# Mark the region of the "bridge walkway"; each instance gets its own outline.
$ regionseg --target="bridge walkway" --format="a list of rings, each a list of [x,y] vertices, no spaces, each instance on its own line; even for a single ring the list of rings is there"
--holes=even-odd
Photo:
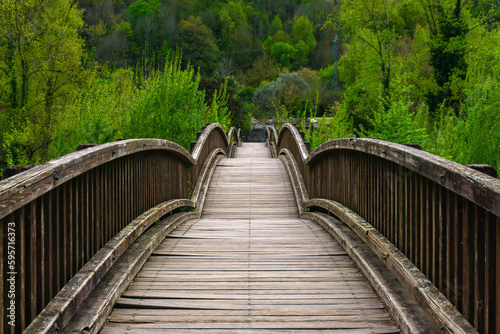
[[[245,143],[238,149],[235,159],[222,159],[214,172],[201,219],[186,222],[171,234],[155,251],[133,282],[118,301],[102,333],[248,333],[291,332],[310,333],[396,333],[400,332],[377,296],[344,251],[329,234],[314,222],[299,218],[291,184],[281,159],[272,159],[266,146],[260,143]]]

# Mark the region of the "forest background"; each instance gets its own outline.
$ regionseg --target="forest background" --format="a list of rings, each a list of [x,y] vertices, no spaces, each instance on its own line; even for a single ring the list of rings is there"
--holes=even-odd
[[[160,0],[1,0],[0,5],[0,170],[13,164],[38,164],[71,152],[81,143],[102,143],[122,138],[154,137],[172,140],[188,148],[196,133],[207,122],[219,122],[226,128],[232,125],[247,128],[253,123],[311,117],[319,121],[316,131],[306,134],[313,147],[329,139],[354,136],[373,137],[400,143],[417,142],[425,150],[461,163],[486,163],[500,170],[500,13],[497,0],[258,0],[250,1]]]

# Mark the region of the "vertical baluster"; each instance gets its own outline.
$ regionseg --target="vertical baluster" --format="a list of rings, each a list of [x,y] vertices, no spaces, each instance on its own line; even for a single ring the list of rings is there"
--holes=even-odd
[[[120,202],[119,179],[119,169],[118,167],[119,161],[113,159],[112,164],[112,172],[113,170],[112,179],[113,201],[113,229],[110,238],[111,240],[119,231],[121,226],[120,215],[119,208],[120,210]]]
[[[472,243],[473,233],[472,229],[473,219],[473,212],[467,200],[463,199],[463,210],[464,208],[463,216],[463,267],[462,265],[463,273],[463,308],[462,313],[471,323],[473,319],[473,306],[474,302],[472,298],[473,294],[471,290],[473,276],[473,247]]]
[[[97,251],[94,244],[96,231],[95,224],[96,219],[95,218],[96,203],[95,200],[95,181],[96,169],[94,168],[89,174],[89,186],[88,193],[89,213],[88,236],[88,245],[89,259],[94,256]]]
[[[485,255],[484,284],[484,292],[483,290],[484,298],[484,333],[494,333],[495,329],[495,307],[496,279],[497,279],[495,271],[496,264],[495,253],[496,240],[495,215],[484,210],[485,218],[485,226],[483,232],[485,236],[484,251]]]
[[[70,251],[68,257],[69,259],[68,276],[66,280],[67,282],[74,274],[74,265],[75,259],[74,251],[75,253],[74,234],[74,226],[76,218],[74,214],[75,206],[75,182],[73,179],[68,186],[69,198],[69,203],[68,216],[69,220],[68,229],[68,244],[66,249]]]
[[[135,218],[133,215],[133,209],[135,201],[135,196],[133,184],[134,181],[133,176],[133,161],[132,157],[128,157],[128,169],[127,176],[128,180],[129,196],[130,205],[129,206],[129,220],[133,220]]]
[[[439,197],[439,189],[436,183],[432,182],[431,185],[432,186],[431,193],[431,217],[432,239],[432,253],[431,274],[430,278],[433,283],[436,284],[438,278],[439,258],[439,208],[440,204]]]
[[[456,208],[457,196],[453,193],[449,191],[446,191],[448,196],[446,202],[446,231],[445,236],[446,254],[446,273],[445,286],[441,287],[441,290],[446,297],[446,298],[450,298],[453,285],[453,276],[452,278],[453,267],[451,262],[452,254],[452,249],[453,245],[452,242],[453,228],[454,222],[457,218],[455,208]]]
[[[117,179],[116,177],[117,182],[116,186],[117,192],[117,212],[118,228],[115,234],[119,232],[120,230],[126,226],[126,222],[123,218],[123,204],[122,171],[122,163],[121,159],[117,159],[115,167],[117,171]]]
[[[465,213],[464,210],[463,202],[458,196],[454,194],[453,210],[454,214],[450,219],[450,226],[453,225],[454,237],[453,237],[455,246],[454,247],[453,259],[449,260],[453,263],[453,270],[449,272],[453,274],[453,279],[449,279],[453,290],[455,305],[459,311],[462,309],[462,298],[463,282],[461,269],[462,267],[463,239],[463,217]]]
[[[371,200],[372,206],[372,222],[371,222],[373,226],[377,226],[378,222],[378,216],[380,212],[379,203],[378,205],[379,201],[380,195],[378,191],[378,161],[375,157],[371,156],[370,157],[370,158],[372,166],[372,196]]]
[[[30,252],[30,268],[29,272],[30,278],[30,293],[31,297],[30,302],[31,307],[30,310],[30,319],[34,319],[37,314],[37,302],[38,298],[37,289],[37,283],[39,278],[37,275],[37,253],[38,251],[36,246],[37,244],[37,228],[36,201],[33,201],[30,205],[30,241],[29,246]]]
[[[415,197],[416,200],[415,205],[415,212],[416,216],[415,223],[415,263],[418,268],[422,270],[422,258],[421,254],[422,246],[422,229],[421,231],[422,225],[422,178],[420,174],[416,174]]]
[[[423,260],[422,258],[423,268],[422,272],[428,277],[430,272],[430,259],[429,259],[431,239],[429,219],[429,182],[426,178],[422,178],[423,186],[422,197],[423,195],[422,208],[423,212],[422,217],[423,226],[422,247],[422,252]]]
[[[158,181],[159,183],[159,176],[158,169],[154,166],[158,166],[161,164],[160,153],[161,152],[155,152],[154,159],[152,166],[153,172],[153,185],[154,189],[153,196],[153,201],[154,205],[156,205],[160,203],[160,199],[158,195],[159,186]]]
[[[103,229],[104,223],[102,206],[103,204],[103,192],[102,171],[103,169],[101,165],[96,171],[96,233],[95,231],[96,237],[96,249],[100,249],[102,247]]]
[[[362,153],[358,153],[358,160],[357,162],[360,166],[359,192],[359,198],[361,217],[362,217],[368,220],[368,168],[369,168],[366,154]]]
[[[390,164],[391,174],[390,172],[391,188],[391,226],[391,241],[394,245],[398,245],[397,234],[398,236],[397,213],[398,208],[397,185],[397,180],[395,172],[395,164],[391,162]]]
[[[477,329],[480,333],[484,333],[484,306],[485,301],[484,294],[484,272],[485,256],[484,247],[486,240],[484,233],[485,229],[484,228],[485,222],[484,215],[484,211],[474,204],[474,213],[475,219],[474,230],[474,297],[474,323]]]
[[[55,296],[55,286],[54,282],[55,280],[54,273],[55,275],[54,261],[56,256],[54,244],[55,242],[54,238],[55,230],[54,203],[55,191],[54,189],[47,194],[47,204],[48,222],[47,226],[48,236],[47,251],[48,273],[47,271],[48,277],[46,287],[47,294],[48,298],[46,304]]]
[[[409,242],[407,257],[414,263],[415,259],[413,249],[414,251],[414,237],[415,209],[414,211],[415,203],[415,195],[414,197],[415,189],[415,177],[417,176],[413,172],[408,180],[409,184],[408,191],[408,217],[409,215],[408,222],[408,232],[407,234]]]
[[[93,255],[88,247],[90,246],[89,242],[91,238],[89,232],[91,232],[89,227],[91,219],[90,218],[90,212],[92,204],[89,200],[90,198],[89,193],[91,190],[91,186],[89,180],[91,176],[92,171],[87,171],[84,176],[84,194],[83,209],[85,219],[84,220],[84,257],[83,266]]]
[[[141,157],[139,152],[138,154],[134,155],[133,164],[133,183],[134,187],[133,188],[135,200],[134,199],[134,204],[133,219],[137,217],[137,212],[139,211],[140,199],[138,191],[138,165]]]
[[[85,226],[86,222],[84,201],[85,199],[85,175],[78,176],[79,188],[79,200],[78,204],[79,210],[78,229],[79,233],[78,240],[79,248],[78,261],[78,265],[76,269],[76,273],[85,263]]]
[[[62,259],[62,264],[63,278],[61,281],[61,288],[65,283],[69,275],[69,258],[68,260],[70,250],[68,249],[69,245],[69,232],[70,221],[69,223],[70,201],[69,196],[68,183],[64,183],[61,187],[62,187],[62,198],[63,204],[61,208],[62,212],[61,226],[62,228],[61,249],[65,251],[61,251]]]
[[[117,174],[118,175],[117,180],[118,204],[117,202],[119,227],[118,232],[126,226],[127,226],[128,222],[125,221],[123,211],[124,207],[123,205],[124,199],[123,176],[123,163],[122,159],[118,159],[116,162]]]
[[[410,231],[411,221],[411,204],[410,200],[411,190],[411,173],[408,172],[408,174],[405,174],[404,181],[404,220],[403,224],[404,228],[404,242],[403,253],[407,256],[405,257],[412,258],[409,256],[410,252],[409,251],[411,243]]]
[[[55,257],[54,261],[55,269],[54,267],[55,275],[55,284],[56,294],[62,287],[62,279],[63,271],[61,268],[63,264],[61,260],[63,251],[62,252],[61,245],[62,239],[63,239],[61,222],[62,198],[61,194],[62,186],[58,186],[55,190],[54,214],[55,216],[55,228],[54,232],[55,240],[54,244],[55,250]]]
[[[405,208],[405,181],[404,172],[402,167],[398,167],[398,175],[397,173],[398,181],[398,199],[399,197],[398,206],[398,220],[399,230],[398,228],[399,234],[398,238],[399,242],[397,248],[404,252],[404,243],[405,245],[404,234],[405,222],[406,220],[404,208]]]
[[[396,222],[397,202],[396,193],[396,189],[397,191],[394,174],[394,165],[392,162],[388,162],[389,172],[388,179],[390,183],[389,185],[390,195],[390,236],[389,240],[394,244],[397,244],[397,241],[395,237],[397,232],[396,229],[397,227],[395,223]]]
[[[72,269],[72,277],[76,273],[79,266],[79,255],[81,251],[80,248],[80,231],[81,219],[80,215],[81,211],[80,204],[80,198],[81,200],[80,191],[81,187],[80,186],[79,177],[74,179],[74,206],[73,210],[74,214],[73,229],[73,243],[75,248],[74,261],[74,265]]]
[[[146,203],[145,188],[144,184],[145,178],[145,160],[146,156],[145,156],[144,152],[142,152],[140,161],[139,162],[139,171],[138,169],[140,182],[139,185],[139,192],[141,201],[140,202],[140,206],[137,215],[141,214],[140,213],[145,211]]]
[[[109,186],[110,206],[109,208],[111,217],[110,218],[110,227],[108,236],[107,241],[111,240],[116,233],[117,223],[117,219],[116,214],[117,210],[116,185],[116,175],[115,160],[109,163],[110,166],[109,171]]]
[[[373,155],[371,158],[375,166],[374,180],[375,192],[374,204],[375,204],[374,226],[378,231],[382,231],[382,226],[381,226],[383,210],[382,206],[383,204],[383,195],[381,181],[381,160]]]
[[[445,225],[445,219],[450,219],[449,211],[451,210],[450,205],[450,200],[447,192],[443,187],[439,186],[437,190],[438,190],[438,228],[437,226],[438,232],[438,258],[439,256],[438,262],[437,279],[434,283],[442,292],[443,285],[443,281],[444,273],[446,269],[445,259],[444,236],[446,230]]]
[[[151,155],[149,152],[146,154],[145,165],[145,176],[146,182],[145,195],[146,203],[144,212],[145,211],[151,207],[151,191],[152,187],[151,178],[152,180],[151,173],[151,167],[150,169],[151,163]]]
[[[106,173],[105,177],[106,187],[106,191],[105,193],[107,205],[105,209],[107,218],[106,221],[106,233],[104,243],[106,243],[112,238],[114,226],[114,205],[113,172],[113,167],[111,162],[106,165]]]
[[[492,218],[493,223],[495,226],[494,231],[496,231],[495,236],[495,241],[493,246],[492,244],[492,248],[496,248],[495,253],[495,261],[494,261],[496,269],[495,277],[496,279],[492,282],[498,282],[500,279],[500,265],[497,264],[500,262],[500,217],[496,217],[496,219]],[[496,292],[496,304],[494,310],[496,308],[494,319],[497,331],[500,326],[500,290],[497,283],[494,283],[497,285]]]
[[[47,223],[45,213],[45,202],[43,197],[36,200],[38,204],[37,205],[37,216],[39,219],[38,228],[39,238],[37,238],[37,246],[36,246],[39,250],[38,257],[39,255],[39,262],[37,263],[39,267],[38,272],[39,274],[37,282],[37,288],[39,297],[37,300],[37,313],[41,310],[45,304],[47,298],[45,289],[46,273],[46,248],[47,242],[46,225]]]
[[[27,238],[26,227],[25,207],[21,207],[16,214],[17,218],[15,219],[16,225],[16,233],[19,235],[16,239],[16,246],[19,250],[15,252],[18,256],[17,285],[16,289],[18,292],[18,307],[19,311],[18,315],[19,319],[19,324],[22,331],[27,326],[27,315],[30,316],[27,312],[27,304],[26,306],[27,298],[26,287],[28,283],[26,279],[27,259],[27,251],[28,253],[26,238]],[[0,257],[0,258],[5,259],[5,257]],[[0,295],[4,295],[1,292]],[[4,328],[1,325],[0,328]]]

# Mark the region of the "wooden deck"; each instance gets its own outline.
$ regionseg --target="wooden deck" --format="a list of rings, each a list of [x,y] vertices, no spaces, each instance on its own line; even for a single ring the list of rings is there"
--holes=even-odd
[[[245,143],[238,149],[236,159],[222,159],[214,173],[201,219],[186,222],[176,230],[158,247],[137,277],[118,301],[102,333],[230,333],[311,332],[356,333],[396,333],[400,332],[374,292],[344,251],[323,229],[313,222],[299,218],[291,184],[281,160],[271,158],[265,145]]]

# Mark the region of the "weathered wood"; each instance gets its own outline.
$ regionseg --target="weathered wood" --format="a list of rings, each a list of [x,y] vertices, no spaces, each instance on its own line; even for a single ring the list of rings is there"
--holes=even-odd
[[[194,203],[188,200],[172,200],[147,211],[136,219],[125,228],[94,255],[91,260],[84,265],[77,275],[74,276],[31,324],[25,331],[44,332],[50,332],[54,330],[56,323],[59,328],[64,327],[69,320],[101,279],[136,239],[156,221],[170,212],[180,207],[194,207]]]
[[[483,207],[496,215],[500,215],[500,181],[490,176],[462,165],[424,151],[398,144],[372,139],[356,138],[358,139],[341,139],[330,141],[319,146],[309,155],[304,158],[304,152],[301,157],[305,164],[312,164],[325,153],[337,150],[350,150],[363,152],[396,163],[400,166],[415,172],[437,183],[467,199]]]
[[[250,145],[245,143],[236,153],[236,159],[222,159],[213,173],[201,219],[187,222],[171,233],[156,250],[129,287],[122,295],[102,333],[135,330],[146,324],[147,330],[169,330],[191,329],[206,330],[228,328],[235,330],[246,330],[260,328],[271,330],[343,329],[382,328],[390,332],[399,332],[379,300],[339,245],[320,227],[308,220],[299,218],[290,181],[283,163],[278,159],[272,159],[263,144]],[[207,316],[208,312],[220,315],[217,317]],[[229,319],[236,312],[240,312],[237,318]],[[123,311],[131,314],[123,317]],[[371,319],[370,325],[365,321]]]
[[[82,299],[102,276],[90,279],[75,276],[98,251],[136,217],[160,203],[176,199],[185,199],[181,206],[193,207],[195,203],[186,199],[190,190],[189,169],[194,180],[199,176],[193,173],[200,171],[208,155],[216,148],[224,155],[228,152],[227,138],[220,126],[212,125],[205,128],[202,134],[203,139],[199,146],[201,154],[195,159],[177,144],[163,140],[142,139],[121,141],[87,148],[36,167],[0,182],[0,221],[13,214],[16,231],[23,231],[21,238],[17,240],[17,253],[24,257],[16,263],[24,267],[16,270],[23,274],[21,293],[16,299],[16,313],[22,315],[17,317],[16,327],[18,331],[25,328],[58,292],[74,277],[85,283],[63,299],[55,300],[57,312],[64,319],[80,305]],[[113,245],[118,249],[115,256],[120,255],[147,226],[141,228],[124,230],[125,238]],[[0,307],[4,307],[7,300],[3,299]],[[41,323],[51,323],[47,319]]]
[[[117,299],[130,283],[137,273],[142,267],[150,255],[165,237],[180,224],[189,219],[192,219],[199,216],[199,213],[181,213],[169,217],[156,224],[145,233],[138,238],[137,242],[127,249],[123,256],[117,262],[113,267],[113,271],[109,271],[85,301],[80,309],[67,324],[64,324],[63,332],[73,333],[74,332],[98,333],[111,311]]]
[[[480,172],[408,146],[385,142],[377,139],[362,139],[356,138],[335,140],[322,144],[306,157],[301,147],[303,141],[290,124],[281,128],[279,141],[267,145],[277,144],[278,150],[288,149],[296,159],[302,174],[310,198],[324,198],[338,202],[348,207],[368,221],[416,265],[475,327],[480,330],[488,328],[487,333],[496,333],[500,327],[500,323],[487,314],[500,314],[500,306],[490,306],[487,313],[483,303],[487,300],[492,305],[500,305],[488,297],[496,295],[486,292],[497,289],[498,274],[491,271],[489,279],[483,279],[488,264],[498,261],[492,250],[494,242],[486,242],[487,236],[495,235],[500,214],[500,181]],[[493,237],[498,244],[500,239]]]
[[[411,261],[407,258],[377,230],[367,222],[356,214],[351,210],[336,202],[322,199],[314,199],[306,203],[306,207],[321,207],[331,212],[352,229],[374,252],[377,256],[385,262],[387,266],[398,278],[404,285],[417,299],[425,304],[424,309],[431,314],[433,319],[438,326],[443,324],[454,333],[477,333],[474,329],[453,306]]]
[[[2,180],[4,180],[8,178],[30,169],[33,168],[33,165],[20,165],[22,166],[17,165],[15,166],[10,166],[5,168],[2,173]]]
[[[467,164],[464,166],[466,166],[475,170],[479,171],[488,175],[495,178],[498,178],[498,171],[493,167],[489,165],[483,164]]]
[[[438,325],[430,328],[427,323],[430,322],[422,309],[416,306],[417,302],[406,292],[402,292],[403,288],[394,275],[389,272],[382,262],[373,258],[367,245],[360,243],[348,228],[342,227],[340,222],[327,216],[301,211],[301,217],[312,219],[325,228],[344,248],[368,278],[405,333],[418,333],[437,332]],[[296,197],[297,205],[304,208],[319,207],[335,214],[345,222],[350,222],[349,227],[356,230],[364,238],[372,230],[364,220],[352,211],[333,201],[315,199],[309,200],[298,168],[289,167],[287,170],[297,192],[304,194]],[[289,150],[283,148],[280,153],[283,160],[291,166],[296,165],[295,159]],[[387,252],[382,252],[383,256],[387,256]]]
[[[146,150],[164,150],[173,153],[186,163],[195,164],[196,160],[191,157],[182,147],[176,144],[165,140],[139,139],[130,140],[100,145],[91,150],[87,150],[73,153],[28,170],[0,182],[0,217],[3,217],[51,190],[57,186],[69,180],[78,176],[95,167],[123,156],[132,154]]]

